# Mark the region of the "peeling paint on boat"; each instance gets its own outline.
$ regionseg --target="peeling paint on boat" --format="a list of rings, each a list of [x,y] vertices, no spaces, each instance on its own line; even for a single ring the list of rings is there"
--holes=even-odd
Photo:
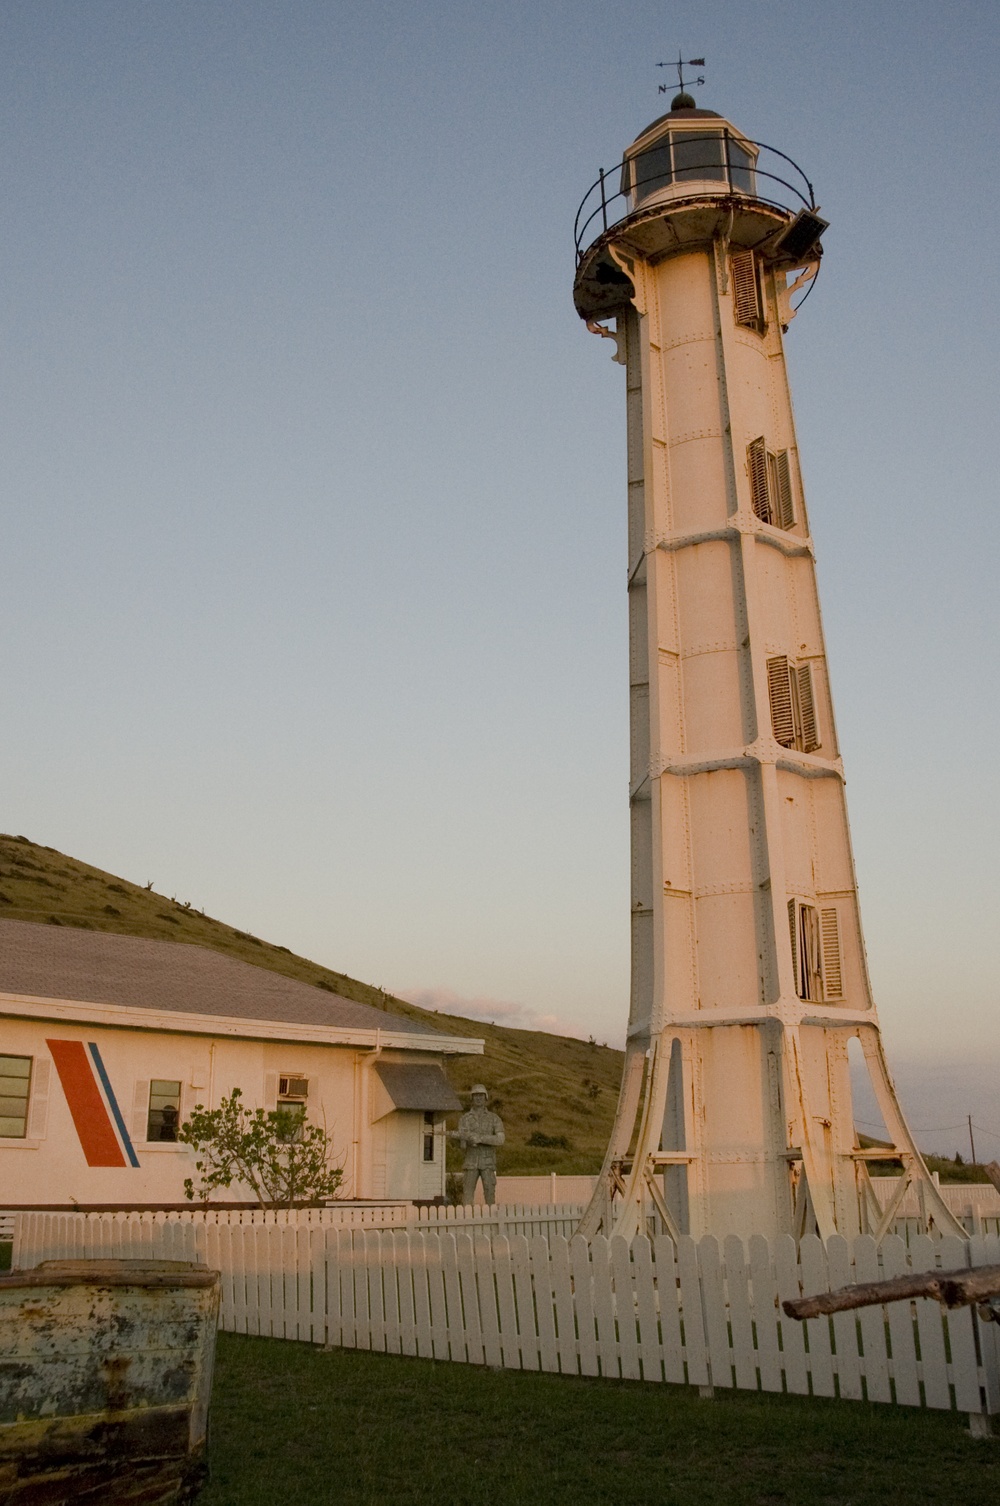
[[[194,1499],[204,1479],[207,1429],[219,1301],[219,1274],[185,1262],[96,1260],[51,1262],[0,1277],[0,1506],[140,1503],[147,1506],[179,1506]]]

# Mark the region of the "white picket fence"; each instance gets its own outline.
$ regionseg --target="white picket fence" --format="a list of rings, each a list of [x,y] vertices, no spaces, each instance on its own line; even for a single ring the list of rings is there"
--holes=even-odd
[[[217,1204],[180,1209],[122,1210],[113,1214],[87,1215],[123,1219],[144,1218],[159,1222],[173,1218],[239,1225],[405,1227],[426,1231],[444,1226],[482,1229],[509,1236],[516,1234],[572,1237],[579,1223],[596,1177],[556,1177],[498,1178],[498,1194],[504,1195],[500,1205],[464,1207],[417,1205],[410,1202],[339,1202],[328,1207],[270,1211]],[[944,1184],[939,1188],[947,1204],[970,1235],[1000,1234],[1000,1192],[990,1184]],[[919,1234],[923,1226],[916,1191],[910,1188],[894,1219],[891,1231],[907,1239]],[[898,1187],[898,1178],[877,1176],[872,1180],[877,1199],[885,1207]],[[12,1240],[18,1211],[0,1209],[0,1242]],[[555,1189],[563,1195],[561,1200],[545,1195]]]
[[[547,1176],[500,1176],[497,1180],[498,1201],[514,1204],[587,1203],[598,1180],[597,1176],[568,1176],[552,1173]],[[943,1200],[971,1234],[1000,1233],[1000,1190],[988,1183],[943,1183],[939,1187]],[[915,1188],[911,1188],[906,1195],[894,1221],[894,1232],[904,1235],[920,1233],[921,1229],[919,1199]],[[878,1199],[884,1208],[899,1187],[898,1176],[872,1176],[872,1183]]]
[[[946,1204],[970,1234],[1000,1234],[1000,1190],[988,1183],[944,1183],[938,1188]],[[893,1221],[893,1232],[907,1238],[919,1233],[923,1225],[916,1187],[911,1187],[906,1193]],[[897,1177],[872,1177],[872,1183],[876,1196],[884,1209],[900,1185]]]
[[[551,1172],[547,1174],[511,1176],[501,1174],[497,1177],[496,1196],[500,1203],[537,1205],[572,1203],[588,1204],[599,1179],[597,1175],[574,1175]],[[477,1197],[481,1197],[481,1184],[477,1189]]]
[[[267,1210],[256,1208],[227,1208],[225,1204],[188,1209],[72,1213],[66,1214],[22,1212],[11,1215],[12,1261],[15,1268],[27,1268],[49,1258],[87,1258],[103,1248],[109,1224],[128,1226],[130,1231],[114,1237],[127,1242],[146,1239],[138,1229],[145,1224],[156,1230],[168,1226],[307,1228],[405,1228],[418,1232],[434,1232],[449,1229],[508,1236],[573,1237],[584,1211],[583,1204],[466,1206],[338,1203],[326,1207]]]
[[[932,1300],[892,1304],[798,1323],[782,1315],[781,1299],[915,1270],[1000,1262],[1000,1237],[884,1239],[804,1241],[726,1238],[636,1240],[497,1235],[482,1223],[441,1220],[436,1230],[355,1228],[322,1224],[209,1222],[175,1217],[159,1220],[94,1215],[29,1215],[48,1226],[19,1232],[16,1258],[108,1257],[198,1259],[223,1272],[221,1326],[230,1331],[466,1363],[627,1379],[860,1399],[982,1414],[1000,1411],[1000,1333],[967,1308],[948,1313]]]

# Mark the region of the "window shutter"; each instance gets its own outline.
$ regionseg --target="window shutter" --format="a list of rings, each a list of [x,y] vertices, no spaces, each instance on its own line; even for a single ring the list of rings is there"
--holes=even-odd
[[[796,672],[802,752],[812,752],[820,746],[818,722],[817,718],[811,664],[799,665]]]
[[[755,256],[752,250],[734,254],[731,259],[734,314],[736,323],[759,330],[763,329],[763,322],[758,275]]]
[[[131,1137],[134,1143],[146,1143],[148,1139],[148,1124],[150,1093],[150,1080],[137,1080],[134,1088]]]
[[[835,908],[822,908],[821,916],[822,973],[825,999],[837,999],[843,997],[842,965],[839,938],[838,914]]]
[[[789,452],[785,450],[771,456],[773,481],[772,494],[777,525],[784,529],[792,528],[795,521]]]
[[[796,994],[799,994],[799,981],[798,962],[796,901],[793,899],[788,902],[788,914],[793,974]]]
[[[768,686],[773,733],[777,742],[787,747],[794,747],[795,735],[790,668],[787,657],[781,656],[767,660]]]
[[[32,1064],[32,1074],[30,1084],[30,1100],[26,1134],[28,1139],[40,1139],[45,1137],[47,1125],[51,1063],[48,1058],[35,1058]]]
[[[808,1001],[818,1001],[822,996],[821,952],[819,925],[819,919],[815,906],[802,904],[800,908],[800,949],[802,981],[800,996]]]
[[[747,453],[752,505],[754,512],[758,518],[767,523],[772,523],[772,513],[768,481],[768,457],[764,440],[762,436],[754,440],[748,447]]]
[[[277,1109],[278,1090],[278,1073],[265,1073],[264,1082],[264,1108],[267,1113]]]

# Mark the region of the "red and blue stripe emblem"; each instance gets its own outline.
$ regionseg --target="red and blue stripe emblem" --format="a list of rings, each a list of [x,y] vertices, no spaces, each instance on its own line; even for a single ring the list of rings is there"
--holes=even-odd
[[[92,1167],[139,1167],[139,1163],[97,1044],[71,1040],[48,1039],[46,1043],[51,1052],[87,1164]]]

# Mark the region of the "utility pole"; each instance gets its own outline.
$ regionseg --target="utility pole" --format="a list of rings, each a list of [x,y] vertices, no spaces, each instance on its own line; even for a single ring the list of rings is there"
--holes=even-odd
[[[972,1160],[973,1165],[978,1164],[976,1155],[971,1114],[967,1116]]]

